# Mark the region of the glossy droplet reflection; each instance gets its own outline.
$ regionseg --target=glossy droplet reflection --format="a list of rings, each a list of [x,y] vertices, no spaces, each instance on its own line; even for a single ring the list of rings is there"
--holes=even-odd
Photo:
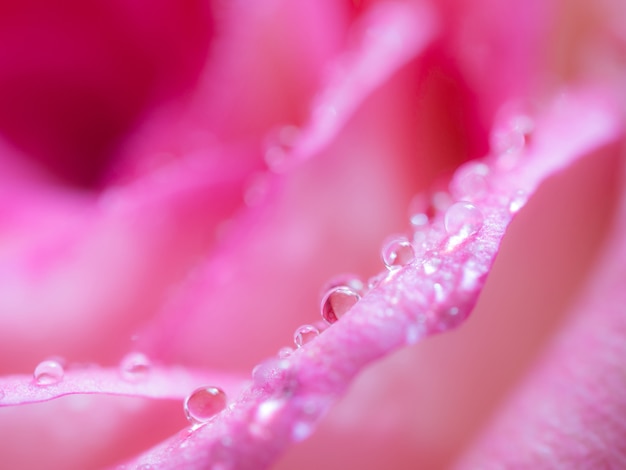
[[[123,358],[120,364],[120,373],[125,380],[132,382],[140,381],[146,379],[151,369],[151,361],[145,354],[137,352],[131,352]]]
[[[218,387],[210,386],[205,386],[195,390],[184,400],[184,410],[186,418],[193,424],[201,424],[206,422],[226,408],[227,404],[227,397],[225,392]]]
[[[444,223],[446,231],[451,235],[462,238],[466,238],[476,233],[482,227],[484,219],[480,210],[474,205],[468,202],[457,202],[448,208],[445,214]]]
[[[277,356],[282,359],[289,357],[293,352],[293,348],[289,347],[284,347],[278,350]]]
[[[302,325],[295,330],[294,337],[294,342],[298,348],[311,341],[316,338],[319,334],[319,330],[315,326],[311,325]]]
[[[349,310],[354,305],[361,299],[360,295],[354,290],[346,286],[339,287],[336,287],[327,292],[323,298],[321,304],[321,313],[322,317],[327,323],[331,324],[335,322]]]
[[[44,360],[35,367],[34,374],[33,373],[36,384],[41,385],[49,385],[58,383],[64,378],[64,369],[61,363],[56,360]]]
[[[406,237],[396,237],[386,242],[382,250],[381,254],[383,262],[388,269],[392,269],[406,266],[415,260],[415,251],[412,245]]]

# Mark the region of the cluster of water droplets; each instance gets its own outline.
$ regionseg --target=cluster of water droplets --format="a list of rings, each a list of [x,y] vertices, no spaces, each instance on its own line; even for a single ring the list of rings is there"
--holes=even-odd
[[[431,332],[447,329],[463,320],[467,312],[451,302],[455,288],[471,292],[482,273],[479,266],[473,266],[471,260],[463,268],[463,274],[457,285],[453,285],[446,276],[448,260],[445,256],[479,235],[485,224],[485,215],[480,206],[492,192],[490,181],[494,169],[510,167],[523,151],[529,140],[534,122],[525,116],[516,116],[492,132],[491,140],[493,165],[475,161],[469,162],[458,169],[447,187],[437,187],[429,192],[415,197],[410,206],[408,235],[394,235],[384,242],[381,251],[381,258],[386,270],[365,282],[355,275],[347,274],[332,279],[324,287],[320,303],[321,322],[299,326],[293,334],[294,347],[282,347],[275,356],[261,363],[252,371],[255,385],[269,392],[269,398],[258,405],[251,419],[250,431],[263,436],[271,424],[288,406],[287,398],[298,386],[288,359],[297,351],[313,341],[355,307],[370,290],[410,266],[423,270],[430,291],[422,303],[425,309],[406,330],[406,344],[413,344]],[[216,387],[203,387],[193,392],[185,402],[185,414],[192,423],[206,422],[226,407],[226,395]],[[281,172],[288,164],[288,158],[300,131],[291,125],[277,130],[265,152],[266,163],[272,172]],[[301,408],[300,418],[293,421],[291,439],[300,441],[310,433],[320,410]],[[517,212],[526,201],[526,193],[519,191],[503,204],[511,214]]]

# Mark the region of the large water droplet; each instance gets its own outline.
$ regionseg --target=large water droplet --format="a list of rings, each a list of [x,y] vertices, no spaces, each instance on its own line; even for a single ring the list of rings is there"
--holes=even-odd
[[[468,202],[457,202],[448,208],[445,214],[444,223],[446,231],[451,235],[463,239],[468,237],[476,233],[482,227],[484,219],[480,210],[474,205]]]
[[[49,385],[58,383],[64,378],[64,369],[61,363],[56,360],[44,360],[35,367],[34,374],[33,373],[36,384],[41,385]]]
[[[350,309],[354,305],[360,300],[360,296],[357,292],[350,288],[345,286],[330,289],[323,298],[321,304],[321,314],[323,319],[330,324],[334,323]]]
[[[205,386],[195,390],[184,400],[184,411],[187,418],[192,424],[201,424],[206,422],[226,408],[227,404],[227,397],[225,392],[218,387],[210,386]]]
[[[145,354],[138,352],[131,352],[122,359],[120,363],[120,373],[125,380],[132,382],[140,381],[146,379],[151,369],[151,361]]]
[[[389,269],[399,268],[407,265],[414,261],[415,257],[415,251],[412,245],[406,237],[395,237],[386,242],[381,253],[382,259],[386,267]]]
[[[294,342],[298,348],[311,341],[316,338],[319,334],[319,330],[315,326],[311,325],[302,325],[295,330],[294,337]]]

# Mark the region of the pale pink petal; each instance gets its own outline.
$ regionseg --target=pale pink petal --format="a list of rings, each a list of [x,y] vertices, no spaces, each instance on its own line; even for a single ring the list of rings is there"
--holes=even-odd
[[[574,299],[567,321],[551,340],[531,371],[515,392],[500,408],[498,413],[468,453],[458,464],[458,468],[545,468],[557,462],[560,466],[582,468],[622,468],[626,463],[626,424],[623,417],[626,410],[624,368],[624,334],[626,327],[623,311],[626,252],[623,233],[626,228],[626,212],[624,188],[624,142],[612,149],[616,164],[618,187],[617,204],[606,239],[578,294]]]
[[[288,443],[309,437],[319,419],[359,372],[371,362],[407,344],[413,344],[428,335],[448,330],[460,324],[469,314],[483,285],[511,216],[525,203],[518,198],[520,191],[530,195],[543,179],[588,152],[613,140],[619,133],[616,119],[602,101],[592,96],[562,96],[544,116],[536,120],[532,143],[511,169],[505,167],[512,163],[503,157],[490,162],[489,191],[483,194],[474,193],[456,194],[457,198],[469,198],[477,207],[475,211],[461,212],[478,232],[475,236],[447,235],[441,213],[432,220],[424,242],[429,248],[407,267],[388,275],[339,321],[286,359],[269,361],[255,377],[255,385],[240,397],[235,405],[223,413],[212,423],[183,438],[175,438],[156,448],[134,463],[157,464],[164,468],[175,468],[183,463],[189,468],[203,468],[208,465],[224,464],[238,469],[266,467],[279,455]],[[574,127],[561,125],[565,118],[584,109],[591,119]],[[457,176],[457,187],[466,188],[460,172]],[[576,137],[567,140],[562,137],[570,134]],[[452,223],[448,212],[447,226]]]
[[[130,369],[125,371],[118,367],[113,369],[94,366],[75,366],[61,372],[57,382],[38,384],[36,379],[31,375],[16,375],[0,377],[0,407],[33,403],[50,400],[67,395],[80,394],[97,394],[120,395],[158,399],[177,399],[182,401],[191,391],[203,385],[217,384],[231,396],[236,396],[245,382],[242,378],[231,374],[193,370],[180,367],[166,367],[149,364],[134,371]]]

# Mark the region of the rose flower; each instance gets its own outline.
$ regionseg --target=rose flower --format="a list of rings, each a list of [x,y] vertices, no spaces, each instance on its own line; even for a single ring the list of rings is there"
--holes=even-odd
[[[623,284],[626,263],[623,148],[626,30],[621,2],[564,2],[302,0],[66,3],[62,6],[31,0],[0,5],[0,383],[1,461],[4,468],[277,469],[338,468],[619,468],[626,465]]]

